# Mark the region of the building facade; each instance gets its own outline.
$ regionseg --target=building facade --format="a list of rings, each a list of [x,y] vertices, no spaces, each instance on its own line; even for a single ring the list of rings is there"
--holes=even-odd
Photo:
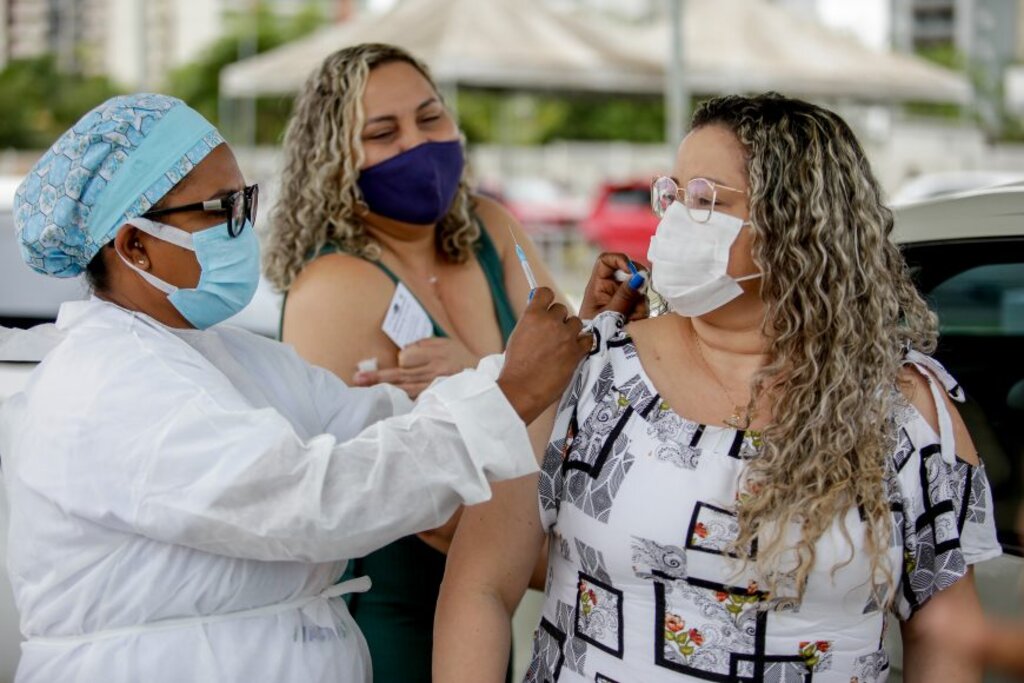
[[[11,59],[30,58],[48,54],[54,55],[61,68],[68,70],[80,70],[92,73],[102,71],[102,52],[100,48],[106,35],[107,0],[0,0],[0,65]]]
[[[997,131],[1003,127],[1003,112],[1021,110],[1024,105],[1019,63],[1024,63],[1024,0],[892,0],[893,45],[899,50],[940,56],[965,69],[974,87],[973,109],[990,131]]]
[[[109,35],[118,39],[107,41],[102,69],[113,81],[131,89],[155,89],[161,87],[168,73],[175,68],[197,58],[203,50],[223,34],[224,16],[229,0],[102,0],[107,4],[110,18],[107,24]]]
[[[908,52],[919,52],[938,47],[951,47],[968,61],[999,61],[1006,63],[1024,60],[1024,0],[891,0],[893,44],[897,49]]]
[[[136,90],[160,88],[171,70],[195,59],[225,32],[228,15],[250,12],[261,2],[281,14],[295,13],[315,4],[325,16],[341,20],[354,15],[360,2],[356,0],[0,0],[0,69],[11,59],[29,58],[54,54],[61,69],[94,75],[106,75],[123,88]]]

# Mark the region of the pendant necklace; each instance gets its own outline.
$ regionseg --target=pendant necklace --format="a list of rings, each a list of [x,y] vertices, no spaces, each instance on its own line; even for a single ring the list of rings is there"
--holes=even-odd
[[[733,405],[733,411],[731,415],[723,420],[723,423],[732,428],[743,431],[747,430],[752,422],[753,416],[750,411],[749,404],[745,406],[735,402],[723,383],[711,367],[706,358],[703,352],[702,345],[695,330],[692,330],[694,340],[702,363],[715,382],[716,382],[727,399],[729,403]]]

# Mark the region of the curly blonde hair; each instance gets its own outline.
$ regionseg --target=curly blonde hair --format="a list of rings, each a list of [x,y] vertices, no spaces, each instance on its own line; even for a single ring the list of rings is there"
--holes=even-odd
[[[372,260],[380,259],[380,247],[367,232],[360,214],[366,209],[357,182],[364,155],[360,136],[365,119],[362,98],[370,72],[382,64],[399,61],[412,65],[438,90],[425,64],[398,47],[382,44],[361,44],[332,53],[309,78],[298,97],[284,137],[285,164],[282,176],[280,196],[271,217],[271,226],[264,249],[264,267],[266,275],[279,290],[288,290],[301,270],[328,242],[337,245],[341,250]],[[471,214],[472,205],[467,169],[463,173],[453,204],[435,230],[438,254],[447,261],[461,263],[469,257],[481,233]]]
[[[866,524],[864,544],[871,561],[872,583],[892,586],[894,577],[886,557],[893,529],[887,494],[889,463],[897,438],[893,419],[904,352],[911,347],[928,354],[936,349],[937,321],[912,283],[906,262],[890,238],[894,221],[855,134],[838,115],[806,102],[769,93],[752,97],[731,96],[712,99],[694,111],[692,128],[720,124],[734,133],[746,150],[754,259],[763,274],[761,296],[767,308],[763,331],[769,340],[766,364],[752,382],[751,410],[762,396],[771,404],[772,422],[763,430],[761,454],[746,467],[738,504],[739,534],[733,549],[746,562],[752,562],[768,593],[779,602],[800,601],[815,560],[816,541],[852,508],[859,508]],[[856,545],[844,524],[841,530],[850,545],[850,557],[832,570],[852,560]],[[795,549],[787,529],[800,530]]]

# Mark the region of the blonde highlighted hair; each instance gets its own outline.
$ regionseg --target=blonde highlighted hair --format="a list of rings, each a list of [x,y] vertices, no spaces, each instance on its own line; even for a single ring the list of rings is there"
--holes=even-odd
[[[340,50],[327,57],[307,81],[298,97],[284,137],[284,165],[279,199],[271,216],[271,227],[264,247],[264,267],[266,275],[279,290],[288,290],[301,270],[326,244],[333,244],[344,251],[372,260],[380,259],[380,247],[367,232],[361,217],[366,208],[357,184],[359,169],[365,159],[360,137],[365,120],[362,98],[370,72],[379,65],[398,61],[407,63],[417,69],[437,91],[428,69],[422,62],[398,47],[382,44],[363,44]],[[472,199],[469,191],[468,170],[463,173],[453,205],[435,228],[438,255],[451,262],[465,262],[481,234],[471,215]]]
[[[855,134],[837,114],[806,102],[771,93],[753,97],[725,96],[705,102],[693,115],[692,128],[720,125],[734,133],[746,150],[754,259],[763,274],[761,296],[767,308],[763,331],[769,340],[767,365],[754,377],[751,409],[760,396],[769,399],[773,420],[762,432],[762,453],[747,465],[738,504],[739,532],[734,549],[744,561],[753,563],[765,589],[779,601],[800,600],[814,564],[816,543],[838,519],[853,555],[856,545],[842,521],[847,512],[858,507],[866,524],[864,548],[871,560],[871,582],[892,586],[895,578],[886,558],[893,529],[886,488],[896,431],[893,420],[903,356],[908,347],[930,354],[936,347],[937,321],[912,283],[905,260],[890,238],[894,221]],[[800,531],[794,549],[790,530]]]

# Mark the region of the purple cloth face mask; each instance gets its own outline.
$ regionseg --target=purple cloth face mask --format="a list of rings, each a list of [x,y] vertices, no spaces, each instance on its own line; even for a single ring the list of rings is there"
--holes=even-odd
[[[448,212],[457,191],[464,167],[463,149],[459,140],[442,142],[426,142],[366,169],[362,170],[357,182],[366,203],[372,212],[394,220],[421,225],[435,224]]]

